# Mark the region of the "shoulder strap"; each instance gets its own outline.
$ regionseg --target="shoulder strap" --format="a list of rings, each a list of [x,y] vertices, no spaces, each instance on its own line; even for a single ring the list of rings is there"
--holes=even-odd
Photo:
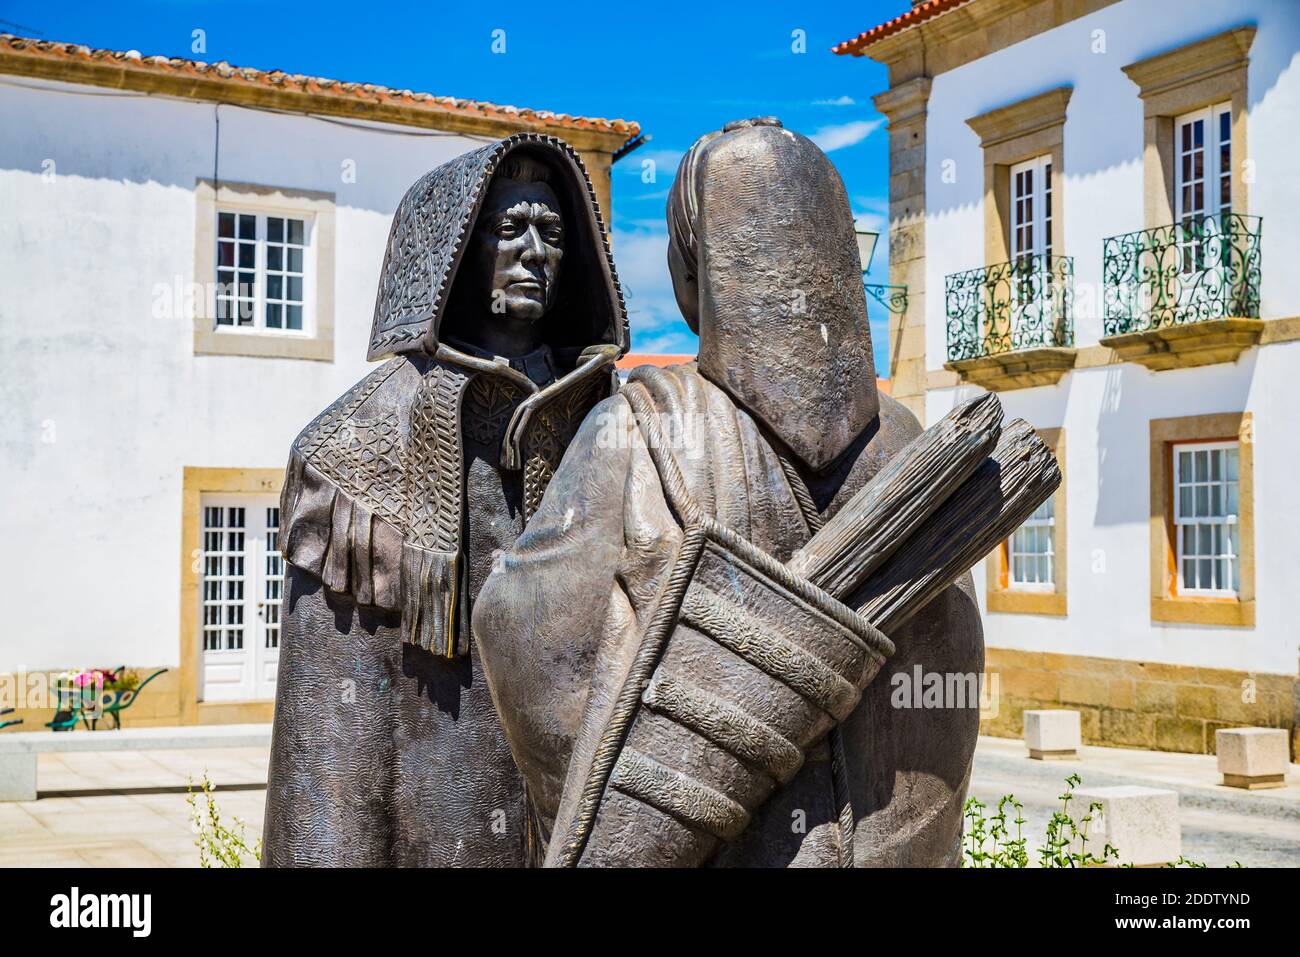
[[[772,444],[772,452],[777,458],[811,536],[821,529],[824,522],[814,503],[806,483],[792,461]]]
[[[631,381],[624,386],[620,393],[626,398],[634,413],[634,421],[641,433],[657,471],[669,505],[682,528],[698,524],[704,513],[687,488],[684,477],[667,444],[664,440],[658,421],[658,411],[647,388],[639,382]]]
[[[848,763],[841,728],[837,725],[828,732],[827,743],[830,754],[832,799],[837,812],[838,861],[841,867],[850,868],[854,866],[853,852],[856,823],[848,780]],[[774,450],[810,533],[814,535],[823,527],[824,520],[816,508],[806,483],[793,462],[773,446]]]

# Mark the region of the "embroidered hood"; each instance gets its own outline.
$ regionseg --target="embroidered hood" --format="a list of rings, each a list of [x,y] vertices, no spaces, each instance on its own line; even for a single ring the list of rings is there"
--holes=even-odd
[[[565,252],[556,299],[544,320],[544,339],[564,365],[589,345],[613,344],[622,352],[628,348],[628,324],[622,296],[595,194],[579,155],[564,141],[553,137],[523,132],[468,152],[437,167],[415,183],[400,201],[390,232],[377,294],[368,354],[371,361],[410,351],[437,354],[443,320],[453,299],[454,282],[485,195],[503,159],[517,154],[544,164],[556,178],[555,191],[561,203],[566,230]]]

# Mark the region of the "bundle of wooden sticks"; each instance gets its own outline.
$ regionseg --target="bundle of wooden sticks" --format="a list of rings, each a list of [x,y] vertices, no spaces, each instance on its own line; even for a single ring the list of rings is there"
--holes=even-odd
[[[570,804],[571,817],[558,819],[547,860],[551,865],[574,866],[581,860],[618,767],[631,754],[616,790],[637,800],[649,822],[658,814],[679,818],[700,835],[689,843],[668,838],[672,831],[652,824],[640,830],[624,823],[618,837],[597,843],[597,863],[698,865],[706,861],[731,826],[743,827],[774,786],[787,784],[800,764],[787,756],[794,747],[804,753],[819,737],[829,734],[833,761],[845,760],[828,698],[818,680],[803,684],[816,707],[785,710],[759,718],[748,713],[755,699],[790,683],[791,667],[808,668],[816,650],[792,645],[792,639],[807,638],[807,625],[800,634],[781,635],[779,628],[747,627],[726,646],[755,665],[742,681],[685,674],[693,657],[665,653],[677,632],[646,633],[595,748],[580,799]],[[887,637],[1008,536],[1060,485],[1056,457],[1021,419],[1004,425],[998,397],[989,393],[961,405],[906,446],[787,562],[785,568],[857,610]],[[725,597],[735,611],[686,620],[687,626],[722,643],[731,622],[749,614],[744,603],[754,587],[737,578],[736,597]],[[852,682],[860,693],[880,671],[881,657],[864,646],[840,656],[839,677]],[[653,734],[641,739],[659,750],[651,758],[624,746],[650,688],[657,688]],[[738,562],[771,569],[773,561],[743,540],[729,542]],[[740,760],[709,762],[694,742],[704,736]],[[690,688],[691,706],[665,705],[664,687]],[[705,587],[695,596],[704,602],[721,600]]]
[[[858,610],[887,636],[1012,533],[1059,486],[1061,477],[1055,456],[1025,420],[1017,419],[1002,427],[1003,411],[996,394],[988,393],[961,404],[904,448],[787,563],[787,567]]]

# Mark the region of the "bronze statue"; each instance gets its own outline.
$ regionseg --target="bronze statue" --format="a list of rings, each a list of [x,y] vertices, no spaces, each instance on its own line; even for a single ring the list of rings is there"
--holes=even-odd
[[[578,156],[560,139],[520,133],[434,168],[406,193],[395,216],[381,274],[368,358],[393,357],[320,414],[293,444],[281,504],[287,589],[266,812],[265,865],[524,865],[535,853],[524,790],[486,686],[467,622],[496,551],[511,546],[538,505],[568,443],[588,410],[614,388],[613,363],[627,344],[626,315],[594,195]]]
[[[907,593],[916,577],[862,584],[858,591],[832,594],[800,571],[801,548],[921,432],[914,416],[877,390],[848,196],[833,165],[812,142],[769,118],[735,123],[698,141],[682,161],[669,200],[670,270],[681,311],[701,338],[698,363],[636,370],[623,390],[598,404],[572,441],[536,515],[484,585],[472,615],[475,640],[551,865],[939,865],[959,862],[962,806],[978,727],[978,708],[892,709],[888,681],[869,682],[887,660],[892,671],[979,674],[983,665],[982,630],[969,576],[970,552],[947,577],[930,575],[924,608],[869,619],[855,609],[883,607],[880,596]],[[909,561],[923,566],[954,530],[933,517]],[[997,503],[1002,465],[990,459],[975,475]],[[979,456],[996,435],[995,421],[980,433]],[[1012,444],[1034,441],[1018,426]]]

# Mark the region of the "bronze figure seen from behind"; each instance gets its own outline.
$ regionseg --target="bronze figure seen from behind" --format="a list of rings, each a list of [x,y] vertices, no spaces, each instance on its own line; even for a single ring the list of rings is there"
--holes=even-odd
[[[983,637],[968,575],[887,638],[841,602],[773,566],[787,561],[921,429],[908,411],[877,391],[850,206],[840,176],[816,144],[770,119],[737,122],[698,141],[683,159],[669,199],[670,269],[680,308],[700,337],[699,360],[684,365],[634,370],[622,390],[595,407],[570,447],[538,513],[486,583],[473,613],[476,640],[505,730],[548,842],[548,863],[683,865],[938,865],[958,861],[961,811],[978,724],[976,709],[901,712],[890,707],[887,681],[854,692],[891,652],[896,668],[980,673]]]

